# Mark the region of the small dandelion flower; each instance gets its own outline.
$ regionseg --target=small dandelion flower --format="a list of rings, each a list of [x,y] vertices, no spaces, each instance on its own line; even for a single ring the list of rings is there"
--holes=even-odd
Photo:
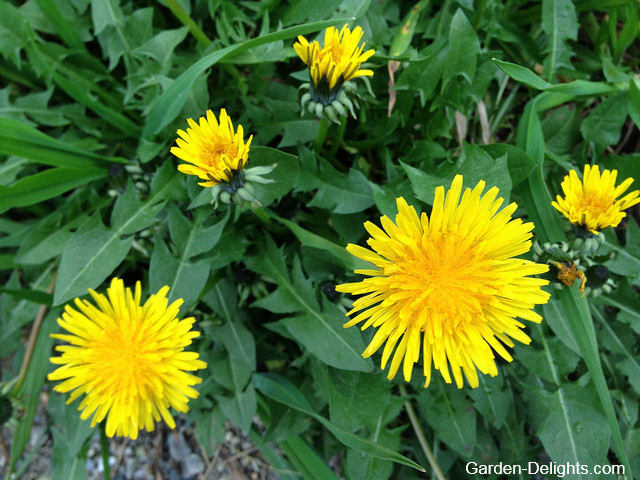
[[[251,135],[245,145],[242,125],[235,131],[231,120],[223,107],[220,112],[219,123],[212,111],[208,110],[205,117],[199,117],[199,124],[191,119],[187,120],[190,127],[186,131],[178,129],[177,147],[171,147],[171,153],[182,160],[191,163],[178,165],[178,170],[183,173],[196,176],[205,181],[198,184],[204,187],[212,187],[211,194],[215,204],[218,199],[229,204],[232,200],[240,203],[243,199],[256,205],[260,204],[254,196],[252,182],[261,183],[272,183],[273,180],[262,178],[265,174],[270,173],[276,165],[247,168],[250,145],[253,137]]]
[[[182,164],[178,166],[178,170],[183,173],[196,176],[203,180],[199,185],[209,187],[220,184],[235,192],[243,170],[248,162],[249,148],[253,137],[251,136],[245,145],[243,137],[243,128],[240,124],[236,133],[232,123],[224,108],[220,110],[219,123],[211,110],[206,111],[206,117],[200,117],[198,123],[191,119],[186,120],[190,127],[186,131],[182,130],[176,131],[181,138],[176,140],[178,147],[171,147],[171,153],[182,160],[190,163],[191,165]]]
[[[192,316],[181,320],[176,319],[182,299],[168,305],[167,295],[169,288],[165,286],[141,305],[141,284],[137,282],[134,294],[119,278],[114,278],[105,296],[89,290],[97,306],[86,300],[75,299],[76,310],[68,304],[57,323],[71,334],[52,334],[54,338],[71,343],[55,347],[62,355],[51,358],[51,362],[61,366],[47,376],[49,380],[65,380],[53,389],[61,393],[72,392],[67,404],[85,394],[79,408],[83,421],[93,415],[91,427],[106,418],[106,434],[111,438],[114,434],[136,439],[140,429],[153,430],[155,422],[163,418],[170,428],[175,428],[175,422],[168,408],[172,407],[179,412],[187,412],[189,398],[197,398],[198,392],[191,386],[201,383],[201,379],[187,372],[206,368],[206,363],[198,359],[198,353],[184,350],[200,332],[191,330],[195,320]]]
[[[628,178],[616,187],[617,170],[604,170],[601,175],[599,165],[585,165],[582,182],[578,177],[576,171],[572,170],[565,176],[561,186],[564,193],[564,198],[558,195],[555,202],[550,203],[559,211],[573,224],[597,235],[604,228],[617,226],[625,216],[624,210],[640,202],[638,190],[632,191],[622,198],[618,199],[633,183],[633,178]]]
[[[318,116],[328,115],[330,119],[336,121],[337,115],[346,116],[346,109],[349,109],[354,117],[353,103],[349,96],[355,94],[355,89],[346,86],[347,92],[342,89],[349,80],[359,77],[372,76],[373,71],[359,68],[376,52],[372,49],[364,51],[365,43],[360,44],[364,31],[358,26],[351,32],[346,23],[339,32],[335,27],[330,27],[325,31],[323,48],[315,41],[309,43],[303,36],[299,36],[294,48],[298,55],[307,65],[309,69],[311,80],[310,84],[303,85],[310,90],[300,99],[304,107],[308,104],[311,111]]]
[[[419,217],[403,198],[397,198],[398,213],[394,222],[386,216],[381,217],[382,229],[370,222],[364,224],[371,237],[367,242],[372,250],[351,244],[347,248],[350,253],[373,264],[375,268],[354,272],[369,276],[360,282],[336,286],[337,291],[358,295],[349,314],[361,312],[344,326],[349,327],[366,320],[362,328],[374,327],[378,329],[363,355],[366,359],[386,343],[382,355],[383,370],[394,352],[388,376],[392,380],[402,363],[405,381],[410,381],[414,364],[418,361],[422,349],[425,387],[430,383],[433,364],[447,383],[452,383],[450,368],[458,388],[463,386],[463,374],[474,389],[479,383],[477,371],[494,376],[498,373],[494,352],[509,362],[513,359],[504,346],[513,347],[512,339],[528,345],[531,339],[521,330],[524,326],[516,317],[538,323],[542,318],[533,311],[534,305],[548,302],[549,294],[540,288],[549,281],[528,276],[546,272],[549,266],[514,257],[530,250],[533,224],[510,218],[518,206],[513,203],[499,211],[502,201],[495,186],[482,195],[486,183],[481,181],[472,189],[462,190],[462,176],[456,175],[447,194],[442,186],[437,188],[430,218],[424,213]]]

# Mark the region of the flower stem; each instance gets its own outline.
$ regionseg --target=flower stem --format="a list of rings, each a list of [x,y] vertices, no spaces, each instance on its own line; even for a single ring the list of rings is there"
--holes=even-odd
[[[104,470],[103,476],[104,480],[111,480],[109,460],[110,447],[109,446],[109,440],[106,434],[105,429],[105,423],[104,421],[99,424],[100,436],[101,454]]]
[[[320,121],[318,132],[314,144],[314,150],[319,153],[326,139],[328,131],[329,124],[327,119],[323,118]]]
[[[342,144],[346,127],[347,121],[347,117],[345,116],[341,118],[341,122],[338,128],[337,134],[332,145],[331,149],[329,153],[329,159],[333,160],[338,150]]]
[[[405,409],[409,417],[413,429],[417,437],[423,451],[435,475],[438,480],[446,480],[446,479],[439,465],[432,452],[428,442],[419,422],[418,418],[411,402],[408,399],[404,404]],[[399,384],[399,389],[402,396],[407,397],[408,395],[405,387],[403,384]]]
[[[193,36],[202,46],[207,47],[211,42],[211,41],[191,17],[182,7],[177,0],[164,0],[167,6],[181,23],[189,28],[190,32]]]

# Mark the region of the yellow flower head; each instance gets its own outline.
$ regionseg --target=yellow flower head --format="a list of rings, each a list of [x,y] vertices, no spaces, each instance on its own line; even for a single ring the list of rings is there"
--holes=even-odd
[[[206,187],[211,187],[219,184],[228,188],[231,194],[242,185],[242,172],[248,161],[249,149],[252,139],[252,135],[246,144],[243,139],[243,128],[240,124],[236,133],[232,123],[225,110],[221,109],[219,117],[219,124],[211,110],[206,111],[206,117],[199,117],[199,124],[191,119],[187,120],[190,127],[186,131],[182,130],[176,131],[180,137],[176,141],[178,147],[172,147],[170,153],[192,165],[182,164],[178,166],[178,170],[183,173],[196,176],[203,180],[199,185]]]
[[[630,186],[633,182],[633,178],[628,178],[616,187],[617,170],[604,170],[601,175],[599,165],[585,165],[582,183],[573,169],[565,176],[561,186],[566,197],[557,196],[556,201],[551,204],[573,223],[572,224],[583,227],[594,234],[605,228],[617,226],[625,216],[624,210],[640,202],[638,190],[633,191],[622,198],[618,199]]]
[[[542,318],[533,311],[534,305],[548,302],[549,294],[541,289],[548,281],[528,276],[547,272],[548,266],[512,257],[528,252],[533,224],[510,218],[518,206],[514,202],[498,212],[504,199],[497,198],[498,190],[495,186],[482,195],[485,185],[483,181],[462,193],[462,176],[456,175],[447,194],[442,186],[436,187],[431,218],[424,213],[419,217],[403,198],[397,198],[398,213],[394,223],[386,216],[381,217],[382,229],[370,222],[364,224],[371,237],[367,242],[372,250],[351,244],[346,247],[350,253],[373,264],[375,269],[355,271],[368,277],[360,282],[339,285],[336,290],[362,296],[356,299],[350,313],[361,312],[344,326],[349,327],[366,320],[362,328],[377,327],[377,332],[363,354],[365,358],[370,356],[386,342],[382,356],[383,370],[395,349],[388,376],[392,380],[402,363],[405,381],[409,381],[421,350],[424,356],[425,387],[430,384],[432,364],[441,374],[447,383],[452,383],[449,366],[459,389],[463,384],[462,372],[474,389],[479,383],[477,371],[494,376],[498,374],[494,351],[509,362],[513,359],[504,346],[514,347],[511,338],[528,345],[530,338],[521,330],[524,326],[516,317],[538,323]]]
[[[324,44],[322,49],[317,41],[310,43],[302,36],[298,36],[298,42],[294,43],[294,48],[298,55],[307,65],[309,69],[314,91],[331,100],[336,98],[343,83],[353,78],[361,76],[373,76],[373,71],[365,69],[360,69],[361,64],[365,62],[376,52],[372,49],[363,52],[365,44],[359,45],[363,32],[359,26],[352,31],[345,24],[339,32],[335,27],[330,27],[325,31]]]
[[[200,332],[190,331],[194,321],[193,316],[179,321],[176,317],[183,300],[178,300],[169,305],[166,297],[169,287],[164,287],[141,306],[141,284],[137,282],[134,294],[119,278],[114,278],[106,296],[89,290],[97,306],[86,300],[75,299],[77,310],[68,305],[57,323],[71,334],[54,334],[51,336],[71,344],[55,347],[63,355],[49,359],[52,363],[62,365],[48,376],[49,380],[65,380],[53,389],[64,393],[72,391],[67,404],[84,394],[78,409],[82,410],[81,417],[84,421],[93,414],[91,427],[106,418],[106,434],[111,438],[114,434],[136,439],[139,429],[154,430],[154,421],[162,419],[172,428],[176,428],[169,406],[180,412],[188,411],[187,400],[198,397],[198,392],[191,386],[201,383],[201,379],[187,372],[206,368],[206,363],[198,359],[198,353],[184,350]]]

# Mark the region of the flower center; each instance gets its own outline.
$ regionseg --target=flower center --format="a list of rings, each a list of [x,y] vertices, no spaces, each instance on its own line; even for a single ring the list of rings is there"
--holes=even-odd
[[[237,147],[231,142],[222,138],[218,138],[205,147],[204,152],[204,160],[209,166],[221,169],[228,165],[224,160],[226,157],[227,162],[237,156]]]
[[[102,335],[95,340],[91,350],[93,354],[89,361],[90,367],[96,371],[95,379],[107,380],[109,384],[115,382],[118,386],[118,392],[112,392],[124,402],[128,402],[131,397],[146,398],[151,390],[151,383],[157,380],[157,373],[155,369],[158,359],[158,353],[155,348],[156,343],[150,333],[140,329],[141,322],[136,319],[127,322],[123,321],[112,323],[106,326]]]
[[[455,232],[448,232],[427,237],[422,248],[409,248],[396,263],[385,269],[385,275],[389,276],[392,291],[400,310],[401,319],[409,319],[414,326],[424,332],[434,321],[450,332],[462,322],[466,323],[484,317],[483,310],[497,290],[490,283],[492,262],[483,252],[481,247]]]

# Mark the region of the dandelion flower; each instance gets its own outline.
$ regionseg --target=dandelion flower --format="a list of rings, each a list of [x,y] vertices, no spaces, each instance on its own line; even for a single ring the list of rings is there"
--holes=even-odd
[[[198,123],[191,119],[186,120],[190,127],[186,131],[182,130],[176,131],[180,137],[176,141],[178,147],[171,147],[171,153],[182,160],[191,163],[178,165],[178,170],[183,173],[196,176],[203,180],[199,185],[206,187],[221,185],[228,193],[233,193],[242,186],[244,177],[243,170],[248,162],[249,149],[252,139],[252,135],[245,145],[243,137],[243,127],[239,125],[236,133],[232,123],[223,107],[220,112],[219,123],[212,111],[208,110],[205,117],[200,117]]]
[[[565,177],[561,185],[565,198],[558,196],[552,206],[561,212],[572,224],[582,227],[595,235],[604,228],[617,226],[625,216],[624,210],[640,202],[638,190],[633,191],[622,198],[618,199],[633,183],[633,178],[628,178],[616,187],[617,170],[604,170],[601,175],[599,165],[585,165],[582,183],[579,179],[575,170],[571,170]]]
[[[61,366],[48,376],[49,380],[65,380],[53,389],[59,392],[72,392],[67,404],[85,394],[79,408],[83,421],[93,415],[91,426],[106,419],[106,434],[111,438],[114,434],[136,439],[140,429],[154,430],[154,421],[162,419],[172,428],[176,428],[169,406],[180,412],[188,412],[188,398],[197,398],[198,392],[191,386],[201,383],[201,379],[187,372],[206,368],[206,363],[198,359],[198,353],[184,350],[200,332],[190,330],[195,320],[191,317],[181,320],[176,319],[182,299],[168,305],[167,295],[169,288],[165,286],[141,305],[141,284],[137,282],[134,294],[121,279],[114,278],[105,296],[89,290],[97,306],[86,300],[75,299],[76,310],[68,304],[58,324],[71,334],[52,334],[54,338],[62,340],[70,344],[55,347],[62,355],[51,358],[51,362]]]
[[[360,68],[375,52],[372,48],[364,52],[365,44],[359,45],[364,31],[358,26],[351,32],[346,23],[339,32],[335,27],[330,27],[325,31],[323,48],[316,40],[310,43],[302,36],[298,36],[298,41],[293,46],[298,55],[308,66],[312,83],[303,85],[310,90],[300,99],[303,107],[308,104],[311,111],[315,112],[318,117],[325,115],[335,122],[338,115],[345,116],[348,108],[354,117],[353,102],[343,90],[345,83],[354,78],[373,75],[372,70]],[[355,89],[349,89],[349,94],[355,94]]]
[[[325,32],[323,48],[316,40],[310,43],[302,36],[298,36],[298,42],[294,43],[294,48],[300,58],[307,64],[315,90],[321,92],[328,92],[339,88],[348,80],[361,76],[373,76],[373,71],[365,69],[360,69],[361,64],[365,62],[376,52],[372,49],[364,52],[364,43],[359,46],[364,31],[358,26],[351,32],[346,23],[339,32],[335,27],[329,27]]]
[[[482,195],[485,185],[483,181],[462,193],[462,176],[456,175],[447,194],[442,186],[436,188],[434,204],[430,218],[424,213],[419,217],[414,209],[402,198],[397,199],[398,213],[394,222],[386,216],[381,217],[382,229],[370,222],[364,224],[371,237],[367,242],[371,249],[351,244],[347,248],[350,253],[373,264],[375,268],[355,271],[368,277],[359,282],[339,285],[337,291],[358,295],[349,314],[360,312],[344,326],[349,327],[366,320],[362,330],[372,326],[378,329],[363,355],[366,359],[384,345],[381,366],[383,370],[394,351],[388,376],[392,380],[402,363],[404,378],[408,382],[422,349],[426,388],[430,383],[433,364],[447,383],[451,383],[451,372],[459,389],[463,384],[463,374],[474,389],[479,383],[477,371],[494,376],[498,374],[494,352],[509,362],[513,359],[504,346],[513,347],[512,339],[528,345],[530,338],[521,330],[524,326],[516,317],[538,323],[542,318],[533,311],[534,305],[548,302],[549,294],[540,288],[549,281],[529,276],[546,272],[550,267],[514,257],[530,250],[533,224],[510,218],[518,206],[513,203],[499,211],[502,201],[495,186]]]

